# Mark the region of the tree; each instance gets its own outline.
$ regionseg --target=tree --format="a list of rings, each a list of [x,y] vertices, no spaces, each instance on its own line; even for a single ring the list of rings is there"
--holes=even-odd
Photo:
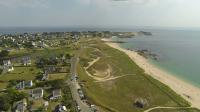
[[[0,53],[0,57],[3,58],[8,56],[9,52],[10,51],[4,50],[3,49]]]
[[[52,88],[57,89],[62,88],[64,85],[64,80],[60,79],[56,80],[55,80],[51,82],[51,84]]]
[[[67,59],[70,59],[71,57],[72,56],[68,53],[65,55]]]
[[[33,48],[34,46],[33,47],[32,42],[27,42],[23,44],[25,46],[23,47],[29,48]]]
[[[3,69],[0,68],[0,74],[2,74],[3,70]]]
[[[8,97],[12,99],[13,100],[9,102],[12,104],[13,104],[13,103],[21,100],[25,98],[27,98],[28,95],[27,94],[22,92],[18,92],[18,91],[13,89],[9,89],[8,91],[7,89]]]
[[[33,112],[45,112],[44,109],[44,107],[39,107],[38,109]]]
[[[11,105],[9,103],[10,99],[7,95],[3,95],[1,96],[0,97],[0,111],[8,111],[10,109]]]
[[[14,80],[10,80],[8,86],[7,84],[7,88],[11,88],[16,85],[18,85],[16,84],[20,81]]]

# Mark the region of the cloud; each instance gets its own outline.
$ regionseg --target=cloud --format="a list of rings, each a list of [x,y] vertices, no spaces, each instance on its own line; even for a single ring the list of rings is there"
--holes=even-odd
[[[47,1],[49,0],[0,0],[0,7],[14,8],[19,7],[30,7],[28,8],[42,7],[47,8],[48,6],[47,5]]]

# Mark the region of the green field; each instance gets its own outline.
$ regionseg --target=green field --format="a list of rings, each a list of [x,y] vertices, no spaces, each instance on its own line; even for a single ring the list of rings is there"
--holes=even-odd
[[[0,89],[2,89],[6,88],[6,87],[8,83],[8,81],[13,80],[34,80],[36,76],[37,76],[40,71],[41,70],[35,67],[14,67],[14,71],[0,75]]]
[[[144,73],[144,71],[140,68],[126,55],[120,51],[112,48],[108,46],[98,39],[88,41],[83,39],[81,43],[83,49],[80,55],[80,62],[77,69],[80,80],[83,84],[84,91],[85,91],[89,99],[97,105],[107,111],[116,112],[141,112],[150,108],[158,106],[169,107],[186,107],[190,106],[190,104],[165,85],[156,80]],[[100,82],[95,82],[96,80],[88,75],[83,67],[86,67],[90,64],[87,64],[98,57],[100,57],[100,60],[92,65],[87,71],[94,76],[102,77],[95,74],[95,73],[99,72],[103,74],[108,68],[109,65],[111,69],[110,75],[113,77],[122,76],[122,77],[111,80]],[[147,102],[146,107],[141,109],[136,107],[134,104],[135,100],[139,98],[145,99]],[[168,112],[168,110],[160,110],[160,112]],[[192,110],[190,111],[183,111],[186,112],[197,112]]]
[[[69,78],[69,74],[65,73],[57,73],[55,74],[49,74],[49,80],[53,80],[62,79],[68,79]]]

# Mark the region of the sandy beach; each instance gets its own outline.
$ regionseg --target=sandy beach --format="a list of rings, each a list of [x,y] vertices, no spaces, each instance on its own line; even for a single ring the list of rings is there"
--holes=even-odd
[[[200,109],[200,88],[198,88],[190,84],[185,81],[184,81],[165,71],[160,69],[154,65],[150,63],[149,63],[147,59],[140,55],[136,52],[121,48],[117,43],[110,42],[108,42],[112,40],[108,39],[103,39],[101,40],[106,41],[106,44],[125,53],[140,67],[145,70],[145,72],[154,78],[158,80],[167,85],[178,94],[180,95],[189,102],[190,102],[192,107],[196,107],[196,108]]]

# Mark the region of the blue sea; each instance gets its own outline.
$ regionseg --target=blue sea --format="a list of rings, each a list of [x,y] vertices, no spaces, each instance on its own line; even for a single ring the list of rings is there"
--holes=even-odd
[[[158,61],[149,59],[149,61],[153,64],[166,71],[198,87],[200,87],[200,31],[188,30],[144,30],[147,31],[152,32],[153,36],[135,36],[135,38],[130,38],[122,39],[114,37],[113,40],[118,40],[128,42],[126,43],[120,44],[120,46],[124,48],[135,49],[147,49],[153,53],[158,55],[159,57]]]

